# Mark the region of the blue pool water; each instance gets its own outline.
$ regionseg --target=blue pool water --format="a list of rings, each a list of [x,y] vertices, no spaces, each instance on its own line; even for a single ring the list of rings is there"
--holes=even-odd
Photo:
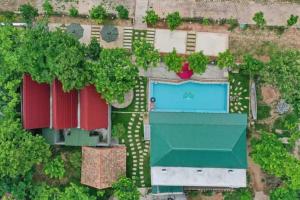
[[[192,81],[177,84],[165,82],[150,81],[150,90],[149,101],[155,97],[155,102],[152,110],[157,111],[187,112],[194,112],[217,113],[228,113],[228,83],[210,83],[190,82]]]

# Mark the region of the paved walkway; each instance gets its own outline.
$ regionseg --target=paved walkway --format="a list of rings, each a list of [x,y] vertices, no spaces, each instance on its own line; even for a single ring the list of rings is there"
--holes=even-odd
[[[143,18],[146,14],[146,12],[148,8],[148,0],[136,0],[135,10],[134,27],[138,29],[143,29],[147,28],[147,26],[144,22],[143,24]]]
[[[144,76],[149,78],[160,79],[165,79],[179,81],[183,81],[176,74],[176,73],[172,71],[168,71],[166,66],[164,65],[166,64],[161,63],[160,66],[153,68],[149,68],[146,72],[142,69],[140,69],[140,76]],[[209,64],[204,74],[198,75],[200,74],[194,74],[191,78],[191,80],[202,81],[227,81],[227,75],[226,77],[227,72],[226,69],[220,69],[216,66],[210,65]]]
[[[153,8],[161,17],[165,17],[169,12],[179,11],[182,16],[187,17],[211,17],[215,19],[224,18],[228,18],[232,17],[238,19],[240,23],[253,24],[252,18],[256,12],[261,11],[265,14],[265,17],[268,25],[286,25],[288,17],[292,14],[299,15],[300,11],[300,4],[284,3],[267,3],[263,4],[252,1],[240,1],[236,0],[236,2],[232,1],[221,1],[187,0],[149,0],[149,7],[153,7]],[[297,23],[300,25],[300,22]]]

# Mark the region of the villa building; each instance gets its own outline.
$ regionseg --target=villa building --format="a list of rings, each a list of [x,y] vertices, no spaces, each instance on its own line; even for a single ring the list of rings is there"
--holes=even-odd
[[[91,85],[87,86],[80,91],[74,90],[68,92],[64,92],[61,84],[58,80],[54,80],[52,84],[41,84],[33,81],[29,75],[24,75],[23,79],[22,98],[22,116],[24,128],[28,130],[42,129],[42,132],[48,143],[52,144],[76,146],[110,146],[110,107],[102,97],[96,91],[95,87]]]
[[[246,140],[247,118],[247,114],[229,113],[228,109],[229,93],[230,88],[228,82],[198,82],[194,81],[180,82],[170,82],[155,80],[149,82],[150,97],[149,102],[151,102],[149,117],[149,125],[148,129],[151,143],[150,151],[151,181],[153,194],[159,195],[174,194],[180,194],[186,189],[225,189],[247,187],[246,175],[247,165],[247,144]]]

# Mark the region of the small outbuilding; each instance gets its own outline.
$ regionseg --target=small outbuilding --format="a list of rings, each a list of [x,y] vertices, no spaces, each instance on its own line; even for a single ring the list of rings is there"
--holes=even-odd
[[[114,146],[112,147],[103,147],[99,148],[91,147],[82,147],[82,160],[81,179],[81,183],[85,185],[99,189],[102,189],[111,187],[113,183],[117,181],[121,177],[126,175],[126,146]]]
[[[77,90],[73,90],[69,92],[64,92],[62,86],[61,82],[57,80],[54,80],[52,86],[52,116],[53,128],[56,129],[76,128],[78,122],[77,118],[78,118],[77,114],[78,106],[78,94]]]
[[[22,111],[23,127],[26,129],[31,129],[46,128],[50,126],[50,86],[47,84],[41,84],[33,80],[30,75],[26,74],[23,77],[22,100],[23,98],[22,105]]]

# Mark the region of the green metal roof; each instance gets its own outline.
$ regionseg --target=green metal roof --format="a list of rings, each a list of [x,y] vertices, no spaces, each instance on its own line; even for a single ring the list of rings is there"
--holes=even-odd
[[[247,116],[244,114],[194,113],[163,112],[150,112],[151,138],[151,166],[188,167],[200,167],[223,168],[238,168],[243,169],[247,168],[246,137]]]

